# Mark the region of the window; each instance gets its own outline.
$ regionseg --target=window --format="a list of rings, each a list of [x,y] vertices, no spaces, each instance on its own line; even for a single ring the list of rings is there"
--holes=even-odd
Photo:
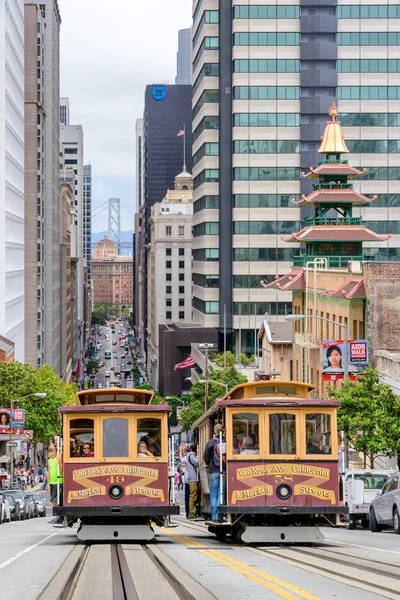
[[[233,90],[233,95],[234,99],[255,100],[300,99],[300,87],[294,86],[235,86]]]
[[[172,261],[168,260],[166,262],[166,268],[169,269],[172,267]]]
[[[172,292],[172,286],[166,286],[166,294],[171,294]]]
[[[184,307],[185,303],[185,300],[180,298],[179,301],[179,307]]]
[[[184,311],[179,311],[179,319],[183,319],[185,318],[185,314]]]
[[[400,5],[382,5],[374,4],[376,5],[354,6],[338,6],[338,18],[343,19],[376,19],[380,18],[387,19],[393,19],[400,18]]]
[[[287,127],[300,126],[300,115],[297,113],[234,113],[234,126],[239,127],[268,127],[272,126]]]
[[[292,46],[300,44],[300,33],[284,32],[275,33],[277,32],[239,32],[233,34],[234,45],[243,46]]]
[[[179,263],[179,267],[180,269],[184,268],[185,264],[186,263],[182,260],[180,260]]]
[[[195,249],[193,252],[193,260],[196,261],[218,261],[219,257],[219,250],[218,248],[214,249],[207,248],[205,249]]]
[[[204,301],[194,296],[192,304],[194,309],[198,310],[204,314],[219,314],[219,301]]]
[[[200,111],[203,105],[207,103],[219,103],[219,90],[211,89],[209,90],[204,90],[193,109],[193,120]]]
[[[400,99],[400,86],[345,86],[341,87],[338,87],[338,99],[354,99],[358,100],[375,99],[382,99],[387,100]]]
[[[300,10],[299,6],[279,6],[275,5],[271,6],[261,5],[250,6],[246,5],[236,5],[234,8],[234,19],[298,19],[300,15]]]
[[[232,450],[234,455],[240,454],[240,459],[246,455],[253,456],[260,453],[259,413],[236,413],[232,415],[232,436],[233,446]]]
[[[137,434],[138,454],[138,458],[145,458],[160,457],[162,454],[162,435],[161,420],[154,418],[143,418],[137,420]]]
[[[400,72],[400,59],[368,59],[370,60],[364,59],[359,60],[357,59],[347,59],[345,60],[338,60],[338,72],[353,73],[351,72],[360,73],[383,73],[392,72],[396,73]]]
[[[179,231],[178,229],[179,235],[179,237],[184,237],[185,231],[185,230],[184,226],[179,226]]]
[[[219,169],[204,169],[199,175],[195,177],[193,181],[193,185],[194,189],[196,189],[201,185],[204,183],[214,182],[218,182],[219,180]]]
[[[170,237],[172,234],[172,226],[168,225],[167,225],[165,229],[166,235],[168,237]]]
[[[184,286],[179,286],[179,294],[184,294],[185,291]]]
[[[244,73],[275,73],[279,72],[284,73],[294,73],[300,71],[300,61],[292,59],[281,60],[269,59],[237,59],[233,61],[233,70],[237,73],[241,72]]]
[[[254,140],[236,140],[234,143],[234,153],[238,153],[265,154],[270,153],[275,154],[296,153],[300,153],[300,141],[298,140]]]
[[[179,281],[184,281],[185,278],[185,274],[183,273],[179,273]]]
[[[118,457],[129,458],[129,436],[128,438],[129,423],[128,419],[120,418],[108,418],[103,420],[103,457],[108,458]]]
[[[219,205],[219,197],[215,195],[206,195],[198,199],[193,205],[193,209],[194,213],[200,212],[202,210],[207,209],[211,209],[215,208],[218,209]]]
[[[167,307],[171,307],[172,305],[172,300],[170,299],[166,299],[166,305]]]
[[[167,320],[171,320],[172,318],[172,313],[171,311],[167,311],[166,314],[166,318]]]
[[[400,32],[343,32],[337,34],[337,42],[339,46],[391,46],[400,45]]]
[[[185,249],[183,248],[179,248],[179,256],[184,256],[185,253]]]
[[[172,254],[172,250],[171,248],[167,248],[166,251],[166,256],[171,256]]]
[[[198,139],[203,131],[212,129],[219,130],[219,116],[205,116],[200,122],[195,130],[192,135],[194,143]]]
[[[234,175],[234,180],[251,181],[251,180],[258,181],[262,180],[265,181],[285,180],[298,181],[300,177],[300,169],[296,167],[236,167],[233,169]]]
[[[305,442],[307,454],[332,454],[331,425],[331,417],[327,414],[317,414],[311,413],[306,415],[306,428],[305,426],[306,438]]]
[[[94,458],[94,419],[72,419],[70,422],[70,458]]]
[[[282,455],[287,454],[296,454],[296,417],[294,414],[286,413],[269,414],[269,432],[270,446],[269,448],[270,454]]]

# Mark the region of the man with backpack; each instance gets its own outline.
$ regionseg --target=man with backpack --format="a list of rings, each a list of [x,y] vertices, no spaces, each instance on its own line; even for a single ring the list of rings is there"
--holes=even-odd
[[[195,444],[190,445],[190,451],[181,460],[181,464],[185,467],[186,481],[189,493],[189,507],[188,518],[192,519],[196,516],[196,512],[198,497],[199,466],[199,458],[197,455],[197,448]]]
[[[222,492],[222,505],[225,504],[226,486],[226,447],[225,439],[222,437],[222,445],[220,442],[220,433],[223,429],[221,424],[214,425],[214,437],[207,442],[204,453],[204,460],[208,467],[209,471],[210,504],[211,510],[211,521],[220,522],[223,520],[222,515],[218,513],[218,507],[220,504],[220,493]],[[221,462],[222,464],[222,473],[221,470]],[[222,490],[220,486],[222,482]]]

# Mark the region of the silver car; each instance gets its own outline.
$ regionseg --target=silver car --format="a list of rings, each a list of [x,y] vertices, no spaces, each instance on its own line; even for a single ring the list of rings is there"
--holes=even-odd
[[[384,484],[380,493],[372,500],[370,510],[369,520],[370,530],[373,532],[381,532],[383,527],[393,527],[396,534],[400,534],[400,472],[396,472]]]

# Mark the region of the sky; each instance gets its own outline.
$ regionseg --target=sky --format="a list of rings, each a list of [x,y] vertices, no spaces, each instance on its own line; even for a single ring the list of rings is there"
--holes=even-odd
[[[93,184],[93,211],[111,197],[120,197],[121,202],[135,209],[135,121],[143,115],[144,91],[147,84],[158,83],[174,83],[176,72],[176,55],[178,44],[178,30],[190,27],[192,2],[187,0],[90,0],[58,0],[62,19],[60,60],[61,96],[69,97],[70,103],[71,124],[81,124],[84,131],[84,162],[92,164]],[[93,219],[92,230],[96,232],[108,229],[107,210]],[[133,212],[121,209],[121,228],[125,230],[133,229]]]

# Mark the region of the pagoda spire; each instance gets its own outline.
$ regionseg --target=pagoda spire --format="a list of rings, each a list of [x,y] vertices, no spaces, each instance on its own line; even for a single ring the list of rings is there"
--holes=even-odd
[[[335,103],[333,103],[329,111],[329,115],[331,116],[331,121],[328,121],[322,137],[322,141],[318,152],[322,154],[331,155],[338,155],[346,153],[350,153],[346,145],[343,132],[340,121],[336,121],[338,114],[338,110]]]

